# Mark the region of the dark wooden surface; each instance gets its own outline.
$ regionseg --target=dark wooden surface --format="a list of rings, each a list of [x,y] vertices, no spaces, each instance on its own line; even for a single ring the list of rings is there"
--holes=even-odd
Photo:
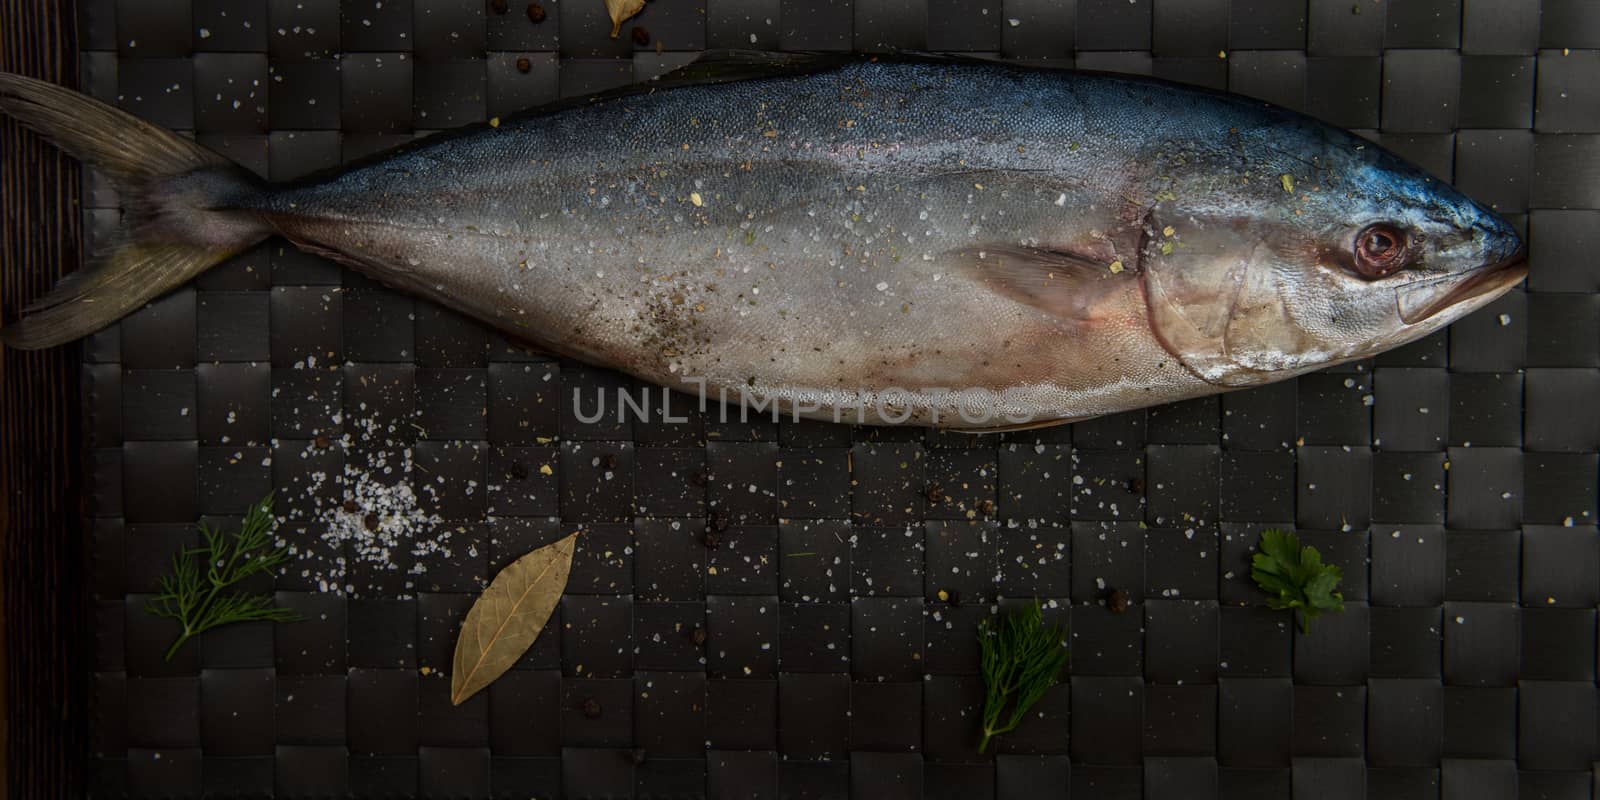
[[[87,619],[80,585],[82,572],[81,471],[77,370],[80,354],[75,346],[40,352],[0,351],[0,684],[0,740],[0,798],[81,797],[86,715],[83,686],[89,670],[82,632]],[[79,167],[13,123],[0,121],[0,322],[13,318],[19,306],[41,294],[80,261]],[[0,69],[76,86],[77,48],[73,0],[0,0]]]

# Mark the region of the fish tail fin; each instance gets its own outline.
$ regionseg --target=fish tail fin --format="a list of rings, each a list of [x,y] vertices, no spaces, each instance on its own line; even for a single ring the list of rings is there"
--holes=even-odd
[[[237,208],[239,201],[263,190],[263,182],[223,157],[173,133],[106,104],[57,85],[0,72],[0,113],[39,133],[57,147],[107,176],[118,189],[124,209],[121,227],[110,246],[81,269],[63,278],[51,292],[23,309],[23,317],[0,328],[0,340],[12,348],[37,349],[68,342],[93,333],[186,282],[208,268],[264,239],[272,229],[254,213]]]

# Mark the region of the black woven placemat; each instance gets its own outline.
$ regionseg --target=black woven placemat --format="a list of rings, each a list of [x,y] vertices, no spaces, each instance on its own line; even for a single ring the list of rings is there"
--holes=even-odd
[[[1590,798],[1597,780],[1596,627],[1600,556],[1596,525],[1600,368],[1600,3],[1562,0],[656,0],[613,41],[601,0],[540,0],[541,23],[517,0],[502,15],[489,0],[80,0],[86,89],[283,180],[435,131],[655,75],[707,48],[949,50],[1163,76],[1263,97],[1362,130],[1496,207],[1529,231],[1534,264],[1528,285],[1442,334],[1369,361],[1279,385],[1035,433],[982,437],[813,424],[729,423],[690,411],[688,423],[583,424],[565,400],[575,387],[640,387],[606,372],[529,355],[482,327],[270,240],[92,340],[82,369],[93,452],[94,796],[462,797],[1255,798]],[[168,664],[160,656],[173,631],[140,610],[168,556],[204,519],[226,524],[272,488],[308,561],[269,587],[306,622],[224,628]],[[452,709],[447,674],[457,622],[488,575],[518,553],[583,529],[569,592],[534,651],[488,692]],[[988,756],[976,753],[976,624],[996,598],[1041,598],[1072,633],[1071,676]],[[1248,583],[1248,548],[1265,526],[1292,527],[1344,569],[1347,608],[1302,635]],[[385,571],[322,537],[337,528],[342,479],[411,487],[428,536],[448,532],[450,552],[414,556],[426,572]],[[90,240],[113,229],[114,197],[90,181]],[[1126,614],[1107,610],[1109,589],[1130,593]]]

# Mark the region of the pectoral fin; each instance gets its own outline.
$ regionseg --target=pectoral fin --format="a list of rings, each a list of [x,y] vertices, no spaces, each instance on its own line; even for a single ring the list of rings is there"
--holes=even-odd
[[[1008,244],[986,244],[950,252],[963,273],[996,293],[1062,319],[1085,321],[1094,320],[1097,301],[1107,292],[1131,279],[1134,269],[1119,262],[1092,258],[1071,252]]]

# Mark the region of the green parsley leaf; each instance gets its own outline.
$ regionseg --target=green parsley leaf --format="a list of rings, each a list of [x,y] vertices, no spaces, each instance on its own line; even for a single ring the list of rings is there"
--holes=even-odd
[[[1308,633],[1310,622],[1325,612],[1344,610],[1342,594],[1336,590],[1343,577],[1339,566],[1323,563],[1320,553],[1312,546],[1302,546],[1294,534],[1270,528],[1262,533],[1258,547],[1259,551],[1253,558],[1251,576],[1258,586],[1271,597],[1267,602],[1271,609],[1297,611],[1301,633]]]

